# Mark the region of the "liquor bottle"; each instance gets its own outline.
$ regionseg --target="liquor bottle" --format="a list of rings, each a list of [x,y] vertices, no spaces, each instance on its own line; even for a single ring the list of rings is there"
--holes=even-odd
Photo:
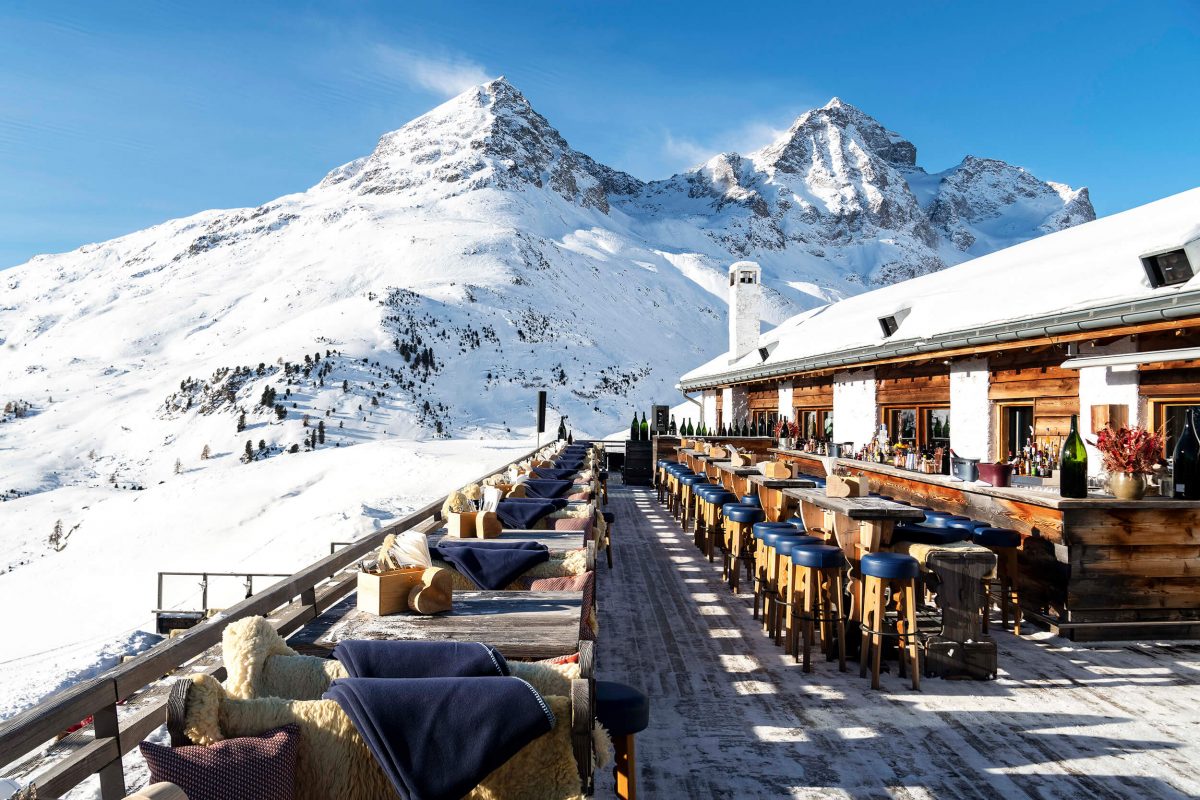
[[[671,415],[668,431],[670,436],[676,436],[678,431],[674,415]]]
[[[640,439],[640,427],[636,410],[635,410],[630,430],[630,440],[637,441]]]
[[[689,418],[687,424],[688,427],[687,432],[688,436],[695,436],[695,428],[693,422],[691,418]]]
[[[1173,452],[1173,498],[1191,500],[1200,499],[1200,441],[1196,427],[1200,420],[1197,407],[1189,407],[1184,414],[1184,425]]]
[[[1062,448],[1060,487],[1061,496],[1069,498],[1087,498],[1087,452],[1083,441],[1078,432],[1077,415],[1072,415],[1070,432]]]
[[[643,411],[640,427],[640,437],[642,441],[650,441],[650,429],[644,412]]]

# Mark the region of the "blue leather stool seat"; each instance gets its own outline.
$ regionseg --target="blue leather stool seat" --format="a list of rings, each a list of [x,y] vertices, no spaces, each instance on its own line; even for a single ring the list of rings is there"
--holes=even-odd
[[[921,544],[939,545],[968,540],[971,536],[971,531],[961,528],[939,528],[930,526],[926,524],[902,524],[896,526],[893,533],[893,541],[906,541]]]
[[[946,528],[956,528],[972,532],[979,528],[990,527],[989,523],[969,519],[964,522],[959,520],[951,520],[946,523]]]
[[[756,493],[752,493],[743,495],[740,501],[742,504],[755,506],[761,508],[761,503]]]
[[[715,505],[721,506],[722,508],[726,505],[737,504],[737,497],[732,492],[724,491],[712,491],[707,496],[706,501]]]
[[[894,497],[880,494],[879,497],[884,500],[894,502]]]
[[[703,498],[715,491],[724,491],[723,488],[711,483],[699,483],[692,486],[693,495]]]
[[[801,531],[805,531],[806,527],[804,523],[802,518],[798,516],[794,516],[787,521],[795,526]]]
[[[793,529],[789,531],[783,530],[774,530],[763,533],[759,538],[765,547],[771,547],[775,546],[782,540],[786,538],[803,535],[797,530]]]
[[[615,514],[612,512],[602,512],[602,516],[607,524],[612,524],[615,520]]]
[[[923,524],[929,527],[939,527],[941,528],[948,527],[951,522],[970,522],[969,518],[961,515],[939,514],[935,513],[934,515],[926,514],[926,518]]]
[[[753,526],[752,535],[756,538],[762,538],[765,534],[777,531],[799,533],[795,526],[787,522],[777,522],[765,521],[757,523]]]
[[[795,548],[800,547],[821,546],[821,540],[816,537],[800,534],[789,535],[788,533],[780,536],[774,543],[774,547],[777,555],[785,557],[790,557]]]
[[[911,556],[899,553],[882,552],[864,554],[860,561],[861,575],[886,579],[916,579],[920,572],[917,560]]]
[[[596,680],[596,716],[601,725],[614,737],[632,735],[645,730],[649,723],[649,700],[645,694],[629,685],[610,681]]]
[[[845,558],[841,549],[835,546],[818,544],[801,546],[793,546],[790,554],[792,563],[795,565],[819,569],[840,567],[845,564]]]
[[[682,484],[689,486],[707,482],[707,477],[704,475],[700,475],[693,473],[692,474],[681,476],[679,479]]]
[[[722,508],[724,517],[727,521],[742,523],[751,523],[760,522],[765,519],[765,513],[761,508],[747,505],[740,503],[727,503]]]
[[[1016,530],[990,527],[975,528],[971,539],[977,544],[990,547],[1013,548],[1019,547],[1021,543],[1021,536]]]

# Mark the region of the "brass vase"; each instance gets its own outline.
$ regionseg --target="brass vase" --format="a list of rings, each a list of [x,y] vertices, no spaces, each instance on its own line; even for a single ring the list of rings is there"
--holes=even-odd
[[[1122,500],[1141,500],[1146,492],[1146,480],[1144,475],[1140,473],[1122,473],[1110,473],[1109,480],[1109,487],[1115,498]]]

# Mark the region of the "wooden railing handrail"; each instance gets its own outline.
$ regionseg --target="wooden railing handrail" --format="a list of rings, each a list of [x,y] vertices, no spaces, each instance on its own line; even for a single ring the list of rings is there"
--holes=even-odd
[[[101,795],[105,799],[124,797],[123,780],[118,780],[122,754],[134,750],[142,736],[128,737],[118,728],[110,730],[116,720],[116,705],[219,643],[226,625],[250,616],[264,616],[308,594],[306,605],[317,605],[316,587],[379,548],[385,536],[406,531],[439,516],[445,495],[390,525],[319,560],[179,635],[97,676],[81,682],[0,723],[0,767],[17,761],[89,715],[96,718],[96,740],[55,764],[55,773],[70,776],[69,780],[56,782],[54,793],[61,794],[90,774],[101,773]],[[536,448],[467,482],[476,482],[536,454]]]

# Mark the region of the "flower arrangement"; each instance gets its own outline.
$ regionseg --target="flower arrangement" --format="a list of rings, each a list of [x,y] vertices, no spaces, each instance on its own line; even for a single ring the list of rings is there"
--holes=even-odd
[[[1127,473],[1144,474],[1151,473],[1162,455],[1163,439],[1161,432],[1153,432],[1140,428],[1121,427],[1115,430],[1110,427],[1105,427],[1098,432],[1094,446],[1102,453],[1104,469],[1111,473]]]
[[[800,427],[798,422],[793,420],[793,421],[789,423],[789,436],[794,439],[799,437],[800,433]]]
[[[780,416],[777,420],[774,426],[774,434],[776,438],[781,438],[786,437],[788,428],[786,420]]]

